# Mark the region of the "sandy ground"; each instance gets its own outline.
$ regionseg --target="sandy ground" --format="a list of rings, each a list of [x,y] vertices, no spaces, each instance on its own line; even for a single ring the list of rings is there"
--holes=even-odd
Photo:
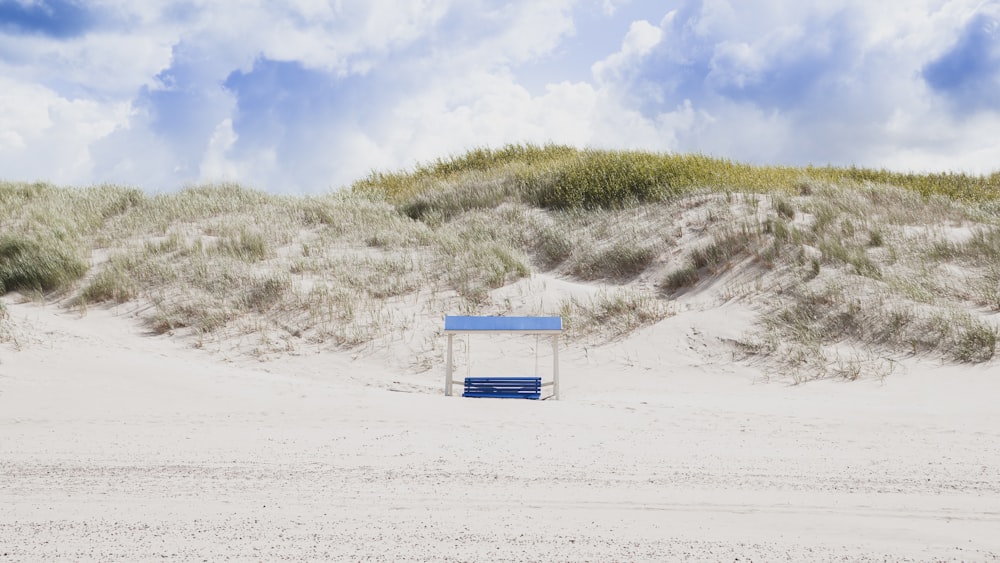
[[[571,346],[562,351],[563,401],[555,402],[447,398],[442,395],[443,367],[421,374],[398,373],[375,355],[359,360],[337,353],[303,354],[265,363],[225,357],[164,336],[154,336],[122,311],[93,309],[84,317],[59,307],[8,303],[18,342],[0,343],[0,561],[161,560],[255,561],[300,560],[817,561],[998,560],[1000,549],[1000,366],[947,366],[913,360],[882,381],[785,383],[783,379],[731,361],[715,344],[747,312],[735,307],[679,314],[622,342],[596,347]],[[518,341],[501,339],[473,346],[481,368],[516,356]]]

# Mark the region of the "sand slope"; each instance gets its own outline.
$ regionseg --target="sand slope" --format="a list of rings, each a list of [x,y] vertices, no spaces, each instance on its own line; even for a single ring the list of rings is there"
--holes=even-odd
[[[996,560],[1000,555],[1000,376],[994,365],[969,368],[911,361],[884,381],[817,382],[791,387],[777,377],[731,361],[715,344],[745,313],[739,306],[679,314],[619,342],[594,347],[572,346],[563,352],[564,400],[539,402],[444,398],[441,369],[406,374],[376,354],[354,361],[349,354],[312,353],[264,362],[224,356],[147,332],[126,310],[91,309],[84,317],[54,305],[18,304],[7,298],[16,340],[0,346],[0,561],[161,560],[559,560]],[[477,366],[499,366],[518,357],[521,343],[500,339],[473,345]]]

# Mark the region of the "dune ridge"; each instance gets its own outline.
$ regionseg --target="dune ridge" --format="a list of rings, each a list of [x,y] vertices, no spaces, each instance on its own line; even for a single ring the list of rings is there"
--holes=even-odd
[[[397,173],[375,173],[344,192],[306,197],[272,195],[238,186],[202,186],[154,196],[124,187],[61,188],[39,184],[0,184],[0,561],[151,560],[637,560],[979,561],[1000,559],[1000,420],[996,358],[1000,233],[991,177],[894,175],[883,171],[755,167],[701,157],[518,146],[478,151]],[[560,348],[562,400],[535,402],[444,397],[444,314],[561,315],[568,329]],[[550,349],[529,336],[458,338],[455,374],[549,376]]]

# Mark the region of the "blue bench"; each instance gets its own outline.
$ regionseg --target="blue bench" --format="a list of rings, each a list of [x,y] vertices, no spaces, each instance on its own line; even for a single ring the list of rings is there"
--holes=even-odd
[[[466,377],[465,382],[465,390],[462,397],[511,398],[540,399],[541,391],[541,377]]]

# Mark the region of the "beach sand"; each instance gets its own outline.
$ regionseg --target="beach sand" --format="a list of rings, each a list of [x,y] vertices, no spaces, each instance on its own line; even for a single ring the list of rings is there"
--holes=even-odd
[[[794,385],[783,375],[737,361],[718,344],[750,321],[740,304],[678,314],[620,340],[599,345],[565,344],[561,351],[562,401],[445,398],[443,364],[421,372],[400,369],[406,358],[317,350],[259,359],[192,347],[189,341],[150,333],[126,305],[81,312],[6,296],[13,338],[0,344],[0,561],[238,561],[369,560],[382,561],[805,561],[998,560],[1000,551],[1000,371],[995,362],[969,367],[913,357],[882,379],[826,380]],[[533,338],[484,337],[472,342],[468,372],[534,370]]]

